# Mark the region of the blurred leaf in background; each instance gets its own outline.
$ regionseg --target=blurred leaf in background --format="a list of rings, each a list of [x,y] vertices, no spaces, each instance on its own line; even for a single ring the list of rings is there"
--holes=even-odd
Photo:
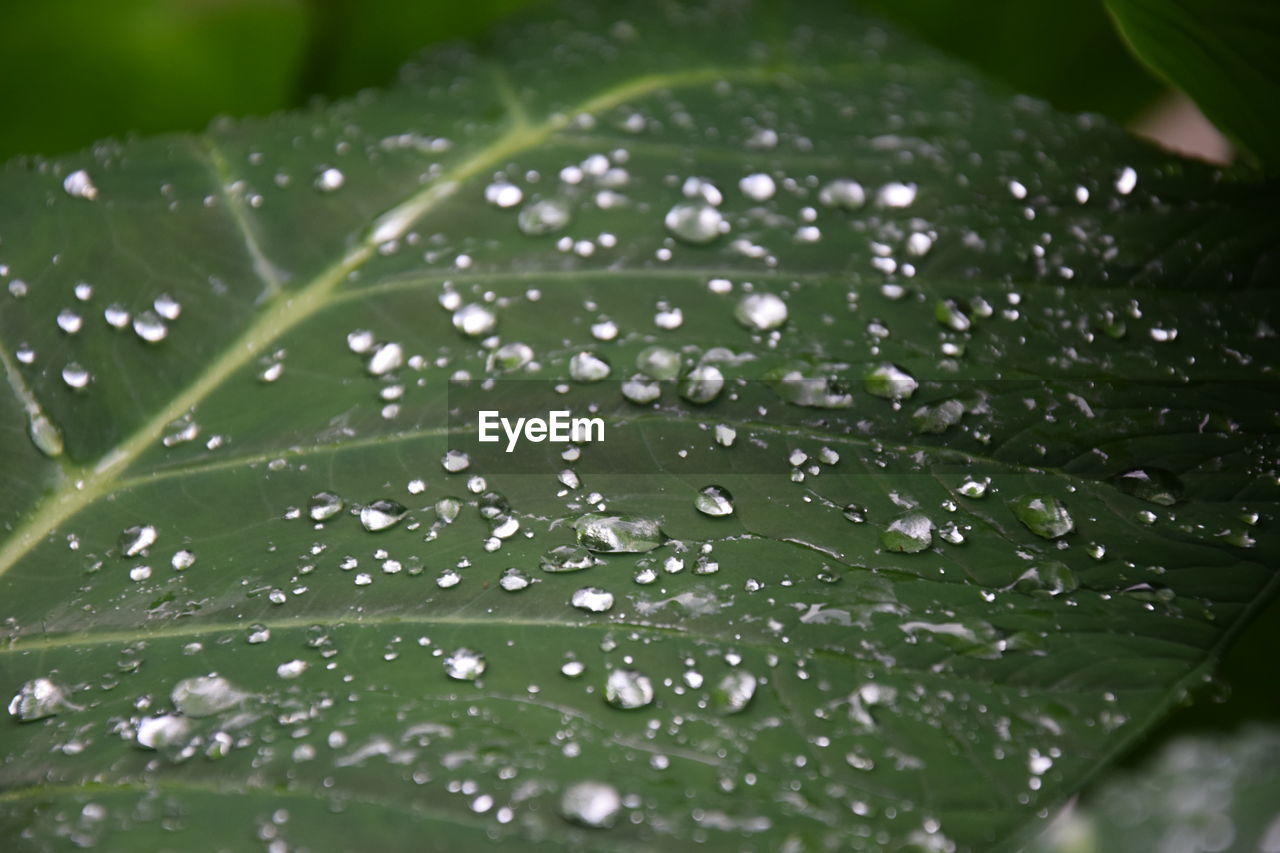
[[[21,153],[54,154],[81,148],[104,136],[202,129],[217,114],[252,115],[305,104],[313,96],[339,97],[367,87],[388,85],[401,65],[426,45],[458,38],[481,38],[498,21],[536,4],[539,0],[472,0],[466,3],[414,2],[403,0],[90,0],[50,0],[44,3],[0,3],[0,113],[9,118],[0,127],[0,161]],[[1031,4],[1015,0],[984,0],[962,4],[949,0],[867,0],[856,5],[872,8],[941,48],[963,58],[1017,90],[1043,97],[1062,109],[1097,111],[1123,121],[1143,110],[1164,88],[1128,53],[1100,3]]]
[[[1107,5],[1134,52],[1161,76],[1191,96],[1204,113],[1258,164],[1272,171],[1280,167],[1280,115],[1275,99],[1280,83],[1280,3],[1275,0],[1107,0]]]
[[[287,104],[292,96],[298,69],[310,36],[310,11],[304,0],[51,0],[0,3],[0,129],[0,161],[21,153],[51,154],[80,148],[104,136],[201,129],[215,114],[263,114]]]

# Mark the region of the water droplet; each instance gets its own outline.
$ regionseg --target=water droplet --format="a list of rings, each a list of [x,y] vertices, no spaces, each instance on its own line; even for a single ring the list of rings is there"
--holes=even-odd
[[[698,491],[694,501],[695,507],[703,514],[714,517],[722,517],[732,515],[735,511],[732,497],[728,490],[718,485],[707,485]]]
[[[723,714],[736,714],[744,710],[754,697],[757,686],[757,679],[752,673],[736,668],[721,679],[712,694],[712,700],[716,710]]]
[[[168,333],[168,328],[161,318],[154,311],[147,309],[136,315],[133,320],[133,328],[138,337],[149,343],[157,343],[165,339]]]
[[[321,192],[332,192],[341,188],[345,182],[345,176],[339,169],[330,167],[324,169],[319,172],[314,182],[314,187]]]
[[[494,181],[485,188],[484,195],[487,202],[500,208],[511,208],[523,201],[523,192],[519,187],[509,181]]]
[[[196,561],[196,555],[191,550],[183,549],[175,552],[171,559],[171,567],[176,571],[184,571],[192,566]]]
[[[114,328],[119,329],[123,329],[129,324],[131,317],[130,313],[121,305],[113,303],[104,310],[104,318],[107,323]]]
[[[123,530],[118,538],[118,545],[123,556],[134,557],[144,552],[158,540],[158,530],[152,525],[134,525]]]
[[[457,330],[470,337],[480,337],[490,334],[496,326],[497,318],[493,311],[481,304],[475,303],[468,303],[455,311],[452,318],[453,325]]]
[[[1034,565],[1026,570],[1013,584],[1013,589],[1030,594],[1044,594],[1055,596],[1076,590],[1079,586],[1079,582],[1069,567],[1060,561],[1050,561]]]
[[[867,392],[875,396],[895,401],[909,399],[918,388],[918,382],[909,374],[896,365],[886,363],[877,366],[865,375],[864,382]]]
[[[62,685],[47,676],[24,682],[8,704],[8,711],[11,716],[22,722],[28,722],[42,719],[56,714],[63,708],[77,708],[69,702],[69,693]]]
[[[394,500],[380,499],[372,502],[360,510],[360,520],[365,529],[374,532],[387,529],[399,523],[406,516],[407,508]]]
[[[73,362],[66,365],[61,372],[62,379],[68,386],[74,389],[83,389],[91,382],[92,376],[89,371],[77,363]]]
[[[919,512],[909,512],[892,521],[886,530],[881,533],[881,544],[888,551],[904,553],[916,553],[927,549],[932,543],[932,536],[934,525],[931,519]]]
[[[344,509],[345,503],[341,497],[332,492],[323,491],[313,494],[310,498],[308,504],[308,515],[313,521],[321,522],[333,517]]]
[[[611,368],[608,362],[601,357],[589,351],[581,351],[574,354],[570,359],[569,368],[571,378],[580,382],[592,382],[606,379],[610,374]]]
[[[557,199],[545,199],[530,203],[521,210],[517,218],[518,229],[524,234],[531,236],[540,236],[563,229],[569,224],[573,212],[568,202]]]
[[[681,366],[681,356],[674,350],[660,346],[651,346],[639,352],[636,362],[637,368],[646,375],[654,379],[663,381],[675,379],[679,374]]]
[[[725,384],[724,376],[717,366],[710,364],[699,364],[688,371],[679,384],[678,393],[686,401],[700,405],[709,403],[716,399],[722,391]]]
[[[171,696],[175,709],[185,716],[195,718],[211,716],[236,706],[243,702],[249,695],[233,686],[226,678],[213,674],[183,679],[172,689]]]
[[[366,364],[366,371],[373,376],[380,376],[385,375],[401,367],[404,362],[404,353],[403,348],[399,343],[390,342],[376,346]]]
[[[700,245],[708,244],[729,230],[728,223],[718,209],[707,202],[683,201],[672,207],[665,217],[664,224],[669,232],[678,239],[689,244]]]
[[[881,187],[877,194],[877,202],[880,206],[890,208],[905,208],[914,203],[917,195],[917,188],[915,184],[906,184],[898,182],[891,182]]]
[[[648,677],[633,669],[618,668],[611,671],[607,678],[605,688],[605,699],[608,704],[618,709],[631,710],[641,708],[651,704],[654,698],[652,683]]]
[[[278,677],[284,679],[289,680],[298,678],[305,672],[308,667],[308,663],[300,659],[294,659],[277,665],[276,672]],[[317,645],[325,645],[321,643]]]
[[[529,364],[534,358],[535,354],[533,349],[526,344],[518,342],[511,342],[498,347],[490,356],[488,362],[488,369],[509,372],[518,370]]]
[[[990,485],[990,477],[975,477],[971,476],[966,478],[959,486],[957,490],[961,495],[969,498],[978,499],[985,497]]]
[[[599,514],[587,514],[575,520],[573,524],[579,545],[597,553],[644,553],[659,547],[665,539],[658,519],[635,516],[615,516]]]
[[[1123,492],[1149,502],[1164,506],[1173,506],[1181,500],[1184,490],[1183,484],[1173,472],[1158,467],[1145,467],[1132,469],[1121,473],[1112,478],[1112,482]]]
[[[613,826],[622,807],[621,796],[615,787],[607,783],[594,781],[584,781],[573,784],[565,790],[561,798],[560,809],[561,813],[566,820],[585,827],[601,829],[606,829]]]
[[[444,455],[441,460],[442,467],[449,473],[460,473],[470,467],[471,461],[468,454],[461,451],[450,449]]]
[[[614,605],[614,597],[612,593],[598,587],[584,587],[575,591],[570,599],[573,607],[590,612],[599,613],[609,611]]]
[[[513,567],[505,569],[499,581],[500,588],[508,592],[515,592],[523,590],[527,588],[532,584],[534,579],[522,570],[518,568]]]
[[[935,317],[940,324],[953,330],[961,332],[969,330],[971,326],[971,320],[955,301],[950,299],[945,299],[936,303],[935,310]]]
[[[56,458],[64,452],[64,443],[61,433],[56,424],[40,411],[30,415],[28,434],[36,448],[47,457]]]
[[[853,405],[853,396],[843,380],[826,366],[805,364],[788,364],[770,370],[765,377],[767,384],[784,400],[794,405],[824,409],[843,409]]]
[[[160,294],[153,302],[153,307],[156,313],[162,318],[170,321],[174,321],[180,316],[182,308],[181,304],[168,294]]]
[[[581,661],[575,660],[568,660],[561,667],[561,673],[567,677],[572,678],[578,678],[585,672],[586,666]]]
[[[187,718],[175,715],[160,715],[160,716],[145,718],[139,722],[136,729],[135,742],[139,747],[156,750],[183,745],[191,729],[191,723]]]
[[[819,200],[823,205],[848,210],[855,210],[860,208],[865,204],[866,194],[862,185],[855,181],[847,179],[837,179],[823,186],[819,192]]]
[[[56,322],[59,328],[64,332],[68,334],[75,334],[79,332],[83,325],[83,317],[71,309],[64,309],[56,316]]]
[[[246,642],[250,644],[260,644],[269,641],[271,636],[271,630],[266,626],[256,622],[247,629],[246,638]]]
[[[1131,193],[1137,185],[1138,177],[1136,170],[1131,167],[1125,166],[1117,178],[1115,184],[1116,191],[1123,195],[1127,195]]]
[[[654,402],[661,397],[661,387],[656,380],[651,380],[641,374],[637,374],[621,384],[621,392],[627,400],[640,405],[646,405]]]
[[[772,177],[764,173],[756,173],[743,177],[739,182],[739,187],[743,194],[754,201],[761,202],[767,201],[773,197],[776,191],[776,185]]]
[[[1064,504],[1055,497],[1043,494],[1030,494],[1020,496],[1011,500],[1009,505],[1017,519],[1033,533],[1045,539],[1053,539],[1061,537],[1072,531],[1074,527],[1074,523]]]
[[[578,571],[588,568],[593,564],[593,560],[587,549],[581,546],[569,545],[560,545],[550,549],[540,558],[540,568],[544,571],[554,573]]]
[[[451,654],[444,658],[443,665],[447,676],[455,680],[470,681],[476,680],[485,672],[487,665],[484,655],[465,647],[457,649]]]
[[[788,311],[786,303],[779,297],[771,293],[753,293],[745,296],[740,300],[735,309],[735,317],[744,327],[757,331],[768,331],[780,327],[787,321]]]
[[[87,171],[82,169],[71,172],[64,178],[62,186],[68,196],[92,201],[97,197],[98,191]]]
[[[847,520],[853,523],[860,524],[865,522],[867,518],[867,510],[860,505],[850,503],[843,508],[842,513]]]

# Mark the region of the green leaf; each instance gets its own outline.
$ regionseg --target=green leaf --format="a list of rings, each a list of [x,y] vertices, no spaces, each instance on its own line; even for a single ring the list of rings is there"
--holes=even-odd
[[[1280,7],[1267,0],[1235,0],[1223,3],[1206,0],[1107,0],[1107,6],[1126,40],[1137,56],[1159,75],[1187,93],[1212,120],[1255,161],[1271,171],[1280,165],[1280,118],[1271,107],[1280,88]]]
[[[841,10],[575,6],[495,39],[488,52],[438,51],[405,72],[401,87],[303,114],[218,124],[204,135],[108,144],[69,159],[12,163],[0,176],[3,365],[12,393],[0,396],[2,687],[15,697],[0,764],[0,828],[29,846],[214,847],[520,846],[988,849],[1014,842],[1207,674],[1218,652],[1276,585],[1275,189],[1166,156],[1096,119],[1071,117],[968,81],[964,68]],[[602,418],[603,442],[478,442],[478,411],[530,418],[561,409]],[[1145,501],[1144,481],[1177,503]]]
[[[1280,816],[1276,809],[1274,792],[1280,784],[1280,731],[1254,725],[1226,737],[1186,736],[1170,741],[1141,768],[1115,774],[1076,807],[1068,810],[1028,849],[1030,853],[1097,853],[1195,845],[1201,849],[1274,850],[1280,843]]]

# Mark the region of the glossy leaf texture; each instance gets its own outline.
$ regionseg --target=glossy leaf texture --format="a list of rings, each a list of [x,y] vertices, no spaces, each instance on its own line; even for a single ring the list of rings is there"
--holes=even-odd
[[[1256,163],[1274,175],[1280,164],[1280,122],[1271,108],[1280,79],[1280,8],[1266,0],[1236,0],[1217,4],[1202,0],[1171,0],[1162,3],[1151,0],[1107,0],[1107,7],[1134,53],[1159,75],[1187,93],[1207,115]]]
[[[0,682],[14,699],[2,742],[0,824],[22,846],[350,848],[508,846],[983,850],[1014,843],[1210,672],[1216,654],[1276,586],[1276,190],[1166,156],[1094,117],[1071,117],[970,80],[963,68],[838,8],[571,4],[495,39],[487,52],[438,51],[405,71],[399,87],[301,114],[219,124],[203,135],[106,144],[66,160],[12,163],[0,177],[4,366],[12,392],[0,398],[3,461]],[[603,419],[604,441],[505,447],[475,440],[479,409],[518,415],[562,409]]]

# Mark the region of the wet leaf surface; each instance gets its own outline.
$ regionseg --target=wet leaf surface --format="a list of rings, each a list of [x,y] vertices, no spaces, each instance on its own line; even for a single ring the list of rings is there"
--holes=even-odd
[[[1069,117],[970,81],[963,70],[863,19],[832,11],[784,20],[733,4],[704,11],[600,4],[512,30],[482,54],[441,52],[406,70],[400,87],[308,113],[217,125],[204,135],[110,144],[58,162],[12,163],[0,176],[3,362],[11,392],[0,398],[3,464],[0,683],[14,698],[0,762],[0,823],[21,845],[350,847],[503,845],[622,849],[679,846],[956,850],[1013,843],[1208,674],[1215,654],[1276,585],[1275,189],[1165,156],[1092,117]],[[604,441],[478,443],[475,416],[486,407],[521,416],[563,408],[604,421]]]

